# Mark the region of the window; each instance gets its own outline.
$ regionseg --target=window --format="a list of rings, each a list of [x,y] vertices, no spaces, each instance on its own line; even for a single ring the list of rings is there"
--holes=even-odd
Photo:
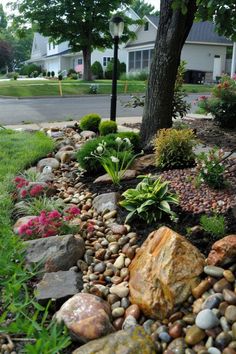
[[[83,64],[83,60],[84,59],[80,58],[78,60],[78,65],[82,65]]]
[[[129,71],[134,70],[135,69],[134,64],[134,52],[129,52]]]
[[[51,50],[51,42],[48,43],[49,50]]]
[[[149,29],[149,22],[146,22],[144,25],[144,31],[148,31]]]
[[[149,50],[144,50],[143,53],[142,68],[142,69],[146,70],[144,69],[148,69],[149,65]]]
[[[109,61],[110,62],[112,59],[112,57],[103,57],[103,66],[106,67]]]
[[[142,52],[140,51],[136,51],[135,54],[135,67],[136,71],[137,69],[141,69],[141,56]]]

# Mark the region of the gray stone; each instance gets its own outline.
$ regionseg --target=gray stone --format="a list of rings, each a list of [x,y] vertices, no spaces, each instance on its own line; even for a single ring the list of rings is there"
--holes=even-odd
[[[121,180],[127,180],[134,179],[136,177],[137,173],[135,170],[126,170],[121,178]],[[100,176],[94,180],[94,183],[112,183],[112,180],[108,173],[104,174],[105,175]]]
[[[104,213],[102,212],[116,210],[118,207],[118,203],[120,195],[118,193],[112,192],[110,193],[101,194],[94,198],[93,202],[93,206],[95,210],[99,213]]]
[[[209,309],[205,309],[205,310],[200,311],[197,316],[195,322],[198,327],[202,329],[210,329],[216,327],[219,323],[219,321],[215,314]]]
[[[220,267],[212,266],[205,266],[204,268],[204,272],[208,275],[219,278],[223,277],[223,275],[224,269]]]
[[[223,295],[221,293],[217,293],[213,295],[210,295],[204,302],[202,306],[202,309],[207,309],[218,308],[219,305],[222,300],[223,302]]]
[[[65,299],[74,295],[83,289],[82,274],[72,271],[59,271],[57,272],[45,273],[42,280],[37,284],[36,291],[36,297],[39,302],[47,301],[51,299],[59,300],[61,299]]]
[[[80,135],[82,138],[86,139],[90,139],[96,137],[96,133],[92,131],[88,130],[85,130],[81,132]]]
[[[80,237],[75,237],[72,235],[67,235],[63,236],[54,236],[23,242],[26,247],[26,262],[29,264],[38,264],[48,272],[55,272],[61,270],[69,270],[72,266],[76,265],[77,261],[83,257],[85,250],[84,240]]]
[[[60,164],[57,159],[53,158],[45,158],[43,159],[42,159],[38,162],[37,167],[40,172],[44,169],[45,166],[49,166],[54,170],[59,168]]]
[[[126,330],[133,327],[137,326],[137,321],[134,316],[130,315],[128,315],[125,319],[124,323],[123,321],[122,329],[125,330]]]
[[[137,327],[132,327],[126,330],[121,330],[107,336],[90,342],[80,347],[71,353],[74,354],[128,354],[126,353],[135,354],[141,353],[150,354],[155,354],[156,352],[154,343],[150,337],[145,333],[144,329],[140,326],[135,326]]]

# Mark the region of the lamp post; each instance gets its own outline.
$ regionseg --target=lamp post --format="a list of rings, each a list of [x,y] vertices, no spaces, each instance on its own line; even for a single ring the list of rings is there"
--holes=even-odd
[[[111,36],[113,37],[114,41],[114,51],[113,62],[112,83],[112,92],[111,99],[110,116],[110,120],[115,121],[116,121],[116,112],[117,92],[117,72],[118,52],[118,47],[119,39],[122,35],[124,28],[124,24],[123,19],[119,16],[114,16],[110,21],[109,25]]]

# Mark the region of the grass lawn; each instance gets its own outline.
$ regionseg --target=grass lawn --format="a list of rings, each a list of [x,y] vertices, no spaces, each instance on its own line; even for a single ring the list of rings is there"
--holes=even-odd
[[[24,264],[24,259],[23,244],[20,239],[13,234],[10,217],[12,212],[13,204],[11,197],[12,185],[12,181],[16,174],[32,164],[52,150],[54,147],[52,140],[40,132],[35,134],[15,132],[3,129],[0,129],[0,196],[0,247],[1,251],[0,264],[0,296],[1,300],[0,315],[0,333],[7,333],[13,336],[34,338],[34,343],[29,342],[25,347],[24,353],[56,353],[59,351],[54,348],[56,342],[58,350],[69,343],[68,337],[61,334],[62,329],[59,329],[54,325],[48,328],[45,325],[48,315],[48,310],[39,305],[32,297],[29,297],[29,291],[27,288],[27,284],[35,273],[33,270],[25,269]],[[15,352],[21,352],[19,349]]]
[[[0,96],[22,97],[33,96],[59,96],[59,91],[58,82],[55,80],[44,80],[46,81],[38,80],[31,81],[29,80],[18,80],[16,81],[13,80],[9,81],[0,81]],[[97,80],[91,83],[90,82],[71,80],[66,79],[62,81],[62,87],[63,95],[82,95],[90,93],[90,88],[91,84],[96,84],[98,87],[98,94],[111,94],[111,80]],[[117,84],[117,92],[125,94],[145,93],[146,86],[146,82],[142,81],[123,81],[119,80]],[[210,92],[213,86],[207,85],[195,85],[187,84],[183,86],[187,93],[203,93]]]

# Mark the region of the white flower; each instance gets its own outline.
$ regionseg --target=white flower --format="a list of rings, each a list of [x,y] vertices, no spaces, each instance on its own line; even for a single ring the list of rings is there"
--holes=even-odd
[[[117,157],[113,156],[109,157],[111,158],[112,162],[117,163],[119,162],[119,159]]]
[[[118,145],[122,144],[122,139],[119,137],[118,137],[114,140],[116,141]]]
[[[131,146],[132,145],[129,139],[127,138],[125,138],[123,139],[125,143],[129,146]]]
[[[217,200],[217,204],[220,206],[222,206],[226,203],[224,201],[220,200],[218,202]]]
[[[206,169],[205,169],[202,171],[206,174],[208,174],[208,170]]]
[[[101,145],[99,145],[96,150],[100,155],[103,151],[103,146]]]

